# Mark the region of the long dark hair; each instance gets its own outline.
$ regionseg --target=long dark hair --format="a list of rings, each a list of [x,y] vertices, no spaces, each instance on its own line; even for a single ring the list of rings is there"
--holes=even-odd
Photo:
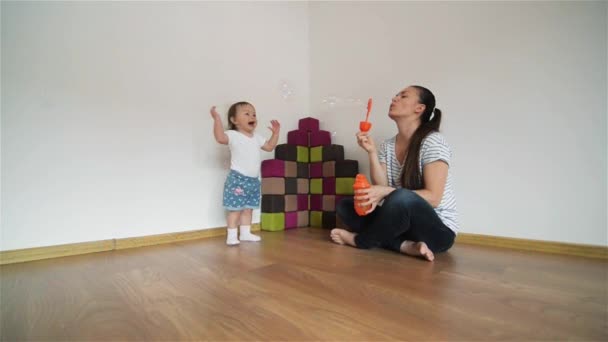
[[[412,137],[408,148],[407,155],[401,175],[401,182],[403,187],[412,190],[417,190],[423,188],[424,182],[423,176],[419,168],[419,157],[422,142],[427,135],[433,132],[438,132],[440,127],[442,111],[435,107],[436,102],[435,97],[432,92],[424,87],[415,85],[411,86],[418,91],[419,103],[425,105],[425,109],[420,118],[421,123],[414,133]]]
[[[230,107],[227,114],[229,129],[232,130],[236,130],[236,127],[234,123],[232,123],[231,119],[235,117],[236,117],[238,107],[240,106],[247,105],[252,105],[248,102],[242,101],[232,104]]]

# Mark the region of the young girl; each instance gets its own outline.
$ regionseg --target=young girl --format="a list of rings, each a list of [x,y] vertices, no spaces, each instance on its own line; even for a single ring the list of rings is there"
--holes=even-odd
[[[243,241],[261,241],[260,237],[251,233],[252,209],[258,208],[260,203],[260,174],[261,154],[260,149],[269,152],[273,151],[277,144],[279,136],[280,124],[277,120],[272,120],[270,129],[272,133],[271,139],[267,140],[254,132],[257,125],[257,121],[255,108],[249,102],[237,102],[230,107],[228,111],[229,130],[224,131],[221,119],[214,106],[209,110],[214,120],[214,137],[218,143],[228,145],[231,152],[231,167],[224,186],[223,205],[229,212],[227,216],[227,235],[226,244],[231,245],[236,245]],[[240,221],[240,242],[237,236],[237,225]]]

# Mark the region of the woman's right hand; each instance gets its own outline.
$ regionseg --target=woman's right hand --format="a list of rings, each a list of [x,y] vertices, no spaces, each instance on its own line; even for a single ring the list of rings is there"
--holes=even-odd
[[[365,132],[358,132],[356,135],[358,145],[362,148],[368,153],[375,153],[376,151],[376,147],[374,142],[372,138]]]

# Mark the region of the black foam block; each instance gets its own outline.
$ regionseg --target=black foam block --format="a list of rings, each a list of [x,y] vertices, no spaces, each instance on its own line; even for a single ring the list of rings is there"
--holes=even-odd
[[[275,158],[280,160],[291,161],[297,161],[297,147],[296,145],[288,144],[280,144],[276,146],[275,151]]]
[[[328,212],[324,211],[322,214],[322,228],[328,229],[335,228],[336,226],[336,213],[334,212]]]
[[[323,147],[322,154],[322,160],[325,161],[333,161],[344,160],[344,147],[341,145],[337,145],[333,144],[335,145],[328,145]]]
[[[309,178],[309,164],[307,163],[298,163],[297,166],[297,178]]]
[[[263,195],[261,203],[261,212],[268,213],[281,213],[285,211],[285,195]]]
[[[358,172],[358,161],[354,160],[339,160],[341,161],[336,161],[335,168],[335,176],[338,177],[355,177]]]
[[[285,178],[285,194],[296,194],[298,193],[297,188],[297,178],[291,177],[287,177],[289,178]]]

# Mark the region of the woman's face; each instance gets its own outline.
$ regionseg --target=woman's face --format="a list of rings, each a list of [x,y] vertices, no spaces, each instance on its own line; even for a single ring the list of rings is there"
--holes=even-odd
[[[392,100],[391,104],[389,108],[389,117],[393,118],[404,117],[419,117],[424,111],[425,105],[419,103],[419,99],[418,92],[415,88],[411,87],[407,87],[394,96]]]

